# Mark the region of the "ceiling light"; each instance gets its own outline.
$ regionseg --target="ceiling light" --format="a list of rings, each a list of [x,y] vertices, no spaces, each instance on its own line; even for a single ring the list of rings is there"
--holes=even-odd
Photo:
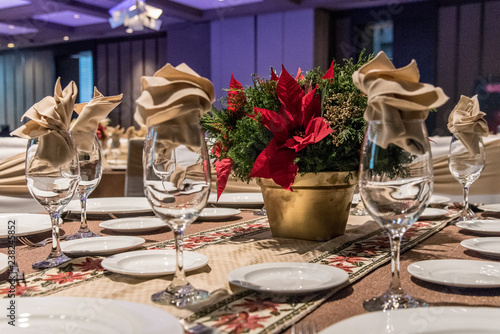
[[[124,31],[127,31],[125,32],[130,34],[134,32],[135,31],[131,28],[128,28]]]
[[[13,25],[9,25],[8,28],[11,29],[15,29],[15,26]]]
[[[75,19],[79,19],[80,17],[80,15],[78,14],[74,14],[73,17]]]
[[[9,48],[14,48],[15,46],[15,44],[13,43],[8,43],[7,46]]]
[[[64,36],[63,39],[64,41],[68,41],[69,40],[69,36]]]
[[[142,31],[145,27],[151,29],[158,31],[160,29],[162,22],[159,18],[162,13],[162,9],[147,5],[144,0],[125,0],[120,3],[109,10],[110,17],[109,22],[113,29],[122,25],[123,25],[129,28],[125,32],[133,31]]]

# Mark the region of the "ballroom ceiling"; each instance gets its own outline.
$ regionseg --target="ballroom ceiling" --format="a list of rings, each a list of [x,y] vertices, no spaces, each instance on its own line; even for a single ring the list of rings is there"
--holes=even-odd
[[[0,50],[12,47],[19,48],[84,40],[117,37],[127,34],[126,27],[122,26],[112,29],[108,21],[110,17],[108,10],[124,0],[0,0]],[[323,8],[333,10],[339,10],[359,7],[376,6],[393,3],[395,0],[146,0],[147,4],[164,10],[161,16],[162,23],[161,30],[168,30],[169,26],[176,24],[203,22],[238,16],[250,15],[260,13],[307,8]],[[137,34],[154,32],[146,28],[143,32],[133,32]],[[424,1],[422,0],[406,0],[405,2]]]

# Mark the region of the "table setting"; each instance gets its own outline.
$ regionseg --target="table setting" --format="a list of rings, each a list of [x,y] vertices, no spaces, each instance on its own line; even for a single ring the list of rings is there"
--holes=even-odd
[[[206,138],[207,115],[215,98],[211,82],[183,64],[176,67],[167,64],[150,77],[142,77],[142,92],[136,103],[135,121],[148,129],[144,144],[144,197],[110,197],[88,198],[102,176],[102,152],[93,127],[121,101],[121,96],[105,97],[96,89],[89,104],[74,106],[77,88],[73,82],[63,90],[58,80],[53,97],[48,97],[25,114],[31,120],[14,132],[29,137],[26,158],[28,189],[47,214],[7,213],[0,216],[0,306],[6,310],[14,299],[17,325],[27,332],[42,329],[50,332],[70,327],[85,332],[128,333],[291,333],[297,325],[313,323],[317,333],[383,333],[398,332],[431,333],[442,330],[471,332],[498,329],[500,278],[500,220],[489,217],[500,211],[497,203],[478,207],[482,211],[471,216],[467,198],[468,187],[480,174],[486,158],[481,143],[483,120],[474,100],[463,97],[449,118],[457,134],[450,144],[450,171],[464,187],[464,203],[452,203],[446,195],[433,194],[432,154],[424,122],[430,110],[443,104],[448,99],[441,88],[419,82],[417,62],[397,69],[383,52],[341,71],[333,64],[326,73],[293,77],[283,68],[279,78],[273,71],[270,80],[255,83],[274,87],[280,108],[279,117],[271,113],[272,104],[246,107],[247,97],[256,91],[246,90],[232,77],[225,110],[252,129],[260,142],[258,155],[253,152],[254,166],[245,166],[236,152],[237,143],[216,141],[209,151]],[[358,111],[359,133],[356,171],[319,172],[319,181],[300,174],[311,167],[305,159],[324,138],[335,143],[340,140],[330,120],[318,114],[322,102],[314,90],[331,87],[346,80],[367,105]],[[244,181],[251,175],[264,192],[223,192],[232,171]],[[86,128],[82,137],[72,134],[67,112],[76,110]],[[313,203],[320,197],[327,197],[325,188],[335,188],[337,198],[326,207]],[[327,212],[339,212],[346,219],[320,219],[323,225],[335,220],[335,226],[320,226],[318,217]],[[25,282],[10,279],[13,258],[25,275]],[[210,193],[211,161],[214,157],[218,191]],[[44,123],[39,111],[46,110],[64,121]],[[10,333],[9,316],[1,314],[0,331]],[[15,221],[16,240],[12,245],[10,235],[10,221]],[[473,119],[467,127],[456,125],[471,113]],[[336,156],[334,164],[357,155],[349,151],[346,156]],[[462,154],[479,155],[479,159],[469,164]],[[304,91],[301,85],[311,79],[317,86]],[[294,230],[292,234],[272,225],[278,222]],[[351,212],[361,202],[365,211]],[[296,209],[312,206],[305,215]],[[321,195],[310,194],[316,184]],[[296,133],[285,137],[283,129]],[[255,113],[242,116],[250,107]],[[271,137],[258,137],[261,130]],[[342,192],[348,199],[338,199]],[[457,161],[467,168],[456,167]]]

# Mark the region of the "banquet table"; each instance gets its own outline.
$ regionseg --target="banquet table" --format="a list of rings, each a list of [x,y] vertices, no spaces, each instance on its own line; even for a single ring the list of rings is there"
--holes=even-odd
[[[367,231],[380,245],[387,241],[385,234],[377,234],[378,226],[367,216],[350,216],[348,234],[330,242],[296,242],[286,239],[272,238],[266,224],[266,217],[255,216],[252,210],[246,210],[234,217],[220,221],[196,221],[188,227],[185,245],[200,243],[193,250],[205,253],[209,258],[208,266],[188,273],[188,279],[197,287],[205,289],[203,280],[212,281],[211,275],[215,275],[221,287],[227,288],[231,297],[237,295],[238,306],[247,303],[247,312],[252,314],[252,304],[262,322],[253,326],[249,333],[289,333],[291,324],[298,322],[314,322],[319,330],[353,316],[365,313],[362,306],[363,300],[379,295],[388,287],[390,276],[390,267],[387,256],[367,262],[367,254],[370,249],[363,239]],[[179,310],[172,307],[153,304],[150,300],[151,293],[166,287],[173,275],[155,279],[138,279],[118,274],[103,273],[98,263],[99,257],[77,258],[70,272],[61,270],[56,278],[57,271],[42,273],[32,269],[31,264],[46,257],[51,247],[30,248],[18,242],[16,248],[16,258],[22,271],[27,275],[28,285],[20,297],[29,296],[67,296],[80,297],[85,296],[118,299],[153,305],[179,317],[195,321],[206,321],[207,315],[219,306],[207,306],[201,311]],[[424,282],[412,277],[406,270],[407,266],[418,261],[433,259],[461,259],[497,261],[461,247],[460,241],[476,237],[449,223],[454,216],[451,211],[449,216],[416,223],[418,230],[407,234],[416,240],[408,241],[407,250],[401,255],[401,281],[405,291],[428,302],[432,306],[479,306],[498,307],[500,303],[500,288],[478,289],[455,288]],[[241,265],[253,263],[323,259],[320,263],[334,265],[350,273],[352,282],[337,289],[325,292],[304,303],[300,299],[296,302],[300,307],[287,310],[280,299],[277,295],[252,293],[245,289],[230,285],[222,274],[236,264],[225,263],[233,258]],[[171,246],[167,241],[174,237],[167,227],[147,234],[128,234],[145,237],[146,243],[143,248]],[[120,235],[115,232],[100,228],[99,223],[106,217],[94,217],[89,223],[92,231],[105,235]],[[67,221],[61,227],[65,235],[77,232],[78,221]],[[0,274],[0,294],[5,298],[7,273]],[[80,281],[78,277],[84,270],[98,272],[92,279]],[[269,311],[281,314],[279,319],[270,325],[266,321]],[[221,254],[229,242],[235,255],[225,258]],[[238,327],[218,326],[225,333],[237,332]],[[215,242],[209,238],[226,233],[229,238]],[[246,253],[255,242],[263,252]],[[33,242],[49,236],[48,232],[30,237]],[[0,252],[7,253],[7,244],[0,241]],[[40,282],[52,283],[44,288]],[[352,242],[352,234],[360,243]],[[346,253],[346,245],[352,251]],[[359,254],[352,254],[354,248]],[[228,235],[237,230],[238,234]]]

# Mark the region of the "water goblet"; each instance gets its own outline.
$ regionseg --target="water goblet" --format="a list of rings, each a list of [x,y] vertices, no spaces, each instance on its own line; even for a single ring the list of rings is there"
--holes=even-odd
[[[176,125],[167,125],[163,124],[150,127],[144,146],[143,156],[144,170],[144,187],[146,196],[156,215],[168,224],[174,232],[176,253],[176,269],[173,280],[166,289],[152,295],[152,300],[157,303],[172,305],[182,308],[189,306],[207,299],[211,295],[206,291],[197,289],[189,283],[185,275],[183,257],[183,239],[186,227],[197,218],[207,202],[210,190],[210,164],[204,136],[199,125],[190,128],[187,135],[184,127]]]
[[[78,158],[77,151],[71,134],[67,131],[52,131],[45,135],[32,139],[28,140],[26,155],[26,177],[28,189],[34,198],[50,215],[52,228],[52,246],[51,251],[47,259],[33,264],[33,269],[42,269],[55,267],[71,259],[61,251],[59,236],[59,226],[60,216],[63,209],[69,202],[75,193],[80,177]]]
[[[433,185],[433,175],[432,160],[428,141],[421,143],[421,148],[417,153],[408,151],[394,144],[389,144],[385,149],[377,144],[379,138],[383,137],[387,127],[395,127],[386,122],[378,121],[370,121],[366,132],[361,155],[359,191],[366,209],[373,218],[385,231],[388,235],[390,243],[392,276],[389,288],[381,296],[364,301],[364,307],[367,311],[388,310],[417,307],[428,305],[424,301],[412,297],[404,292],[401,286],[399,274],[399,263],[401,239],[403,235],[419,217],[429,202]],[[421,136],[427,138],[424,120],[405,121],[405,127],[411,128],[414,133],[419,132]]]
[[[74,234],[65,237],[65,240],[69,240],[101,236],[94,233],[89,229],[87,221],[87,199],[100,182],[102,175],[102,160],[101,145],[95,133],[75,132],[73,134],[77,147],[80,171],[80,181],[77,190],[77,194],[80,200],[81,206],[81,220],[79,230]]]
[[[459,221],[465,221],[477,218],[473,211],[469,209],[469,188],[474,181],[478,179],[485,165],[485,154],[484,145],[480,134],[471,134],[473,137],[472,142],[478,143],[477,150],[476,152],[467,148],[460,139],[460,134],[453,134],[450,145],[449,158],[449,168],[452,175],[463,187],[463,209],[460,215],[457,219]]]

